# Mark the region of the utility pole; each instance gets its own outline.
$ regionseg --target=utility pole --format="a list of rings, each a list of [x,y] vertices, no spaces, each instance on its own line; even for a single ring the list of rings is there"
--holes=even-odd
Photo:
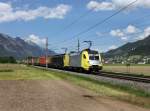
[[[63,49],[65,52],[66,55],[68,48],[60,48]]]
[[[46,68],[48,68],[48,36],[46,39]]]
[[[84,42],[89,44],[89,47],[88,48],[90,49],[92,45],[92,41],[84,41]]]
[[[78,47],[77,45],[78,49],[78,54],[80,51],[80,42],[78,38]]]

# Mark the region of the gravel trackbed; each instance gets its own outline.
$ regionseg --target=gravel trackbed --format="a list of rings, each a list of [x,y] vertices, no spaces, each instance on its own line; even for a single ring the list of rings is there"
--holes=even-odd
[[[112,99],[112,98],[98,96],[97,94],[88,90],[61,80],[1,80],[0,83],[0,111],[148,111],[148,109],[146,109],[133,105],[127,103]]]

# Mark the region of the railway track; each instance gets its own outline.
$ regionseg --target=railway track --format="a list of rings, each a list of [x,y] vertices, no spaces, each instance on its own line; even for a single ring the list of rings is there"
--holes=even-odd
[[[111,78],[125,80],[134,81],[144,83],[150,83],[150,77],[149,76],[145,76],[131,75],[132,74],[128,75],[130,74],[125,75],[127,74],[117,73],[103,72],[99,72],[95,73],[91,73],[86,75],[92,75],[99,76],[101,76]],[[83,74],[85,75],[87,74],[85,73],[78,72],[67,70],[58,69],[48,68],[48,69],[57,71],[70,73]],[[45,69],[45,67],[42,67],[36,66],[34,67]]]
[[[143,77],[145,76],[141,77],[133,75],[119,74],[113,73],[109,73],[103,72],[101,73],[97,73],[98,76],[102,76],[107,77],[120,79],[133,81],[146,83],[150,83],[150,77]]]

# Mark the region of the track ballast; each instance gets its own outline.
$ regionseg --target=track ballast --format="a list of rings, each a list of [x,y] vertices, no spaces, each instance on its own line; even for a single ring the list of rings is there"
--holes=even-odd
[[[111,78],[118,79],[126,80],[139,82],[144,83],[150,83],[150,77],[148,76],[141,76],[135,75],[129,74],[131,75],[127,74],[128,75],[119,73],[118,74],[111,72],[113,73],[107,72],[102,72],[104,71],[100,72],[94,72],[89,74],[88,72],[88,74],[86,73],[77,72],[68,70],[57,69],[55,68],[56,69],[52,68],[47,68],[48,69],[52,69],[56,70],[57,72],[57,70],[62,72],[73,73],[79,73],[83,74],[100,76]],[[45,67],[35,66],[35,67],[39,68],[46,69]]]
[[[150,77],[143,77],[145,76],[141,77],[133,75],[119,74],[118,74],[114,73],[116,74],[112,73],[102,72],[100,73],[96,73],[100,76],[103,76],[113,78],[121,79],[133,81],[146,83],[150,83]]]

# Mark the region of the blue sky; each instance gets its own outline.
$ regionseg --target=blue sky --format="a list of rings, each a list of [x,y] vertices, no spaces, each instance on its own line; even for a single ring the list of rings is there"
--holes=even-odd
[[[44,47],[45,39],[47,36],[49,40],[49,48],[54,50],[57,52],[62,52],[62,47],[68,47],[69,51],[77,49],[77,40],[79,39],[81,43],[81,49],[88,47],[83,41],[88,40],[94,41],[92,48],[100,51],[101,52],[106,51],[110,49],[113,49],[124,44],[128,42],[132,42],[143,38],[150,34],[149,20],[150,18],[150,0],[139,0],[129,7],[124,11],[113,17],[104,23],[83,34],[79,36],[75,36],[79,33],[83,31],[106,18],[114,13],[121,8],[136,0],[0,0],[0,32],[7,34],[14,37],[20,37],[26,40],[30,40]],[[68,26],[71,23],[75,21],[76,20],[75,24]],[[82,16],[79,20],[78,18],[81,16]],[[87,15],[83,16],[82,15]]]

